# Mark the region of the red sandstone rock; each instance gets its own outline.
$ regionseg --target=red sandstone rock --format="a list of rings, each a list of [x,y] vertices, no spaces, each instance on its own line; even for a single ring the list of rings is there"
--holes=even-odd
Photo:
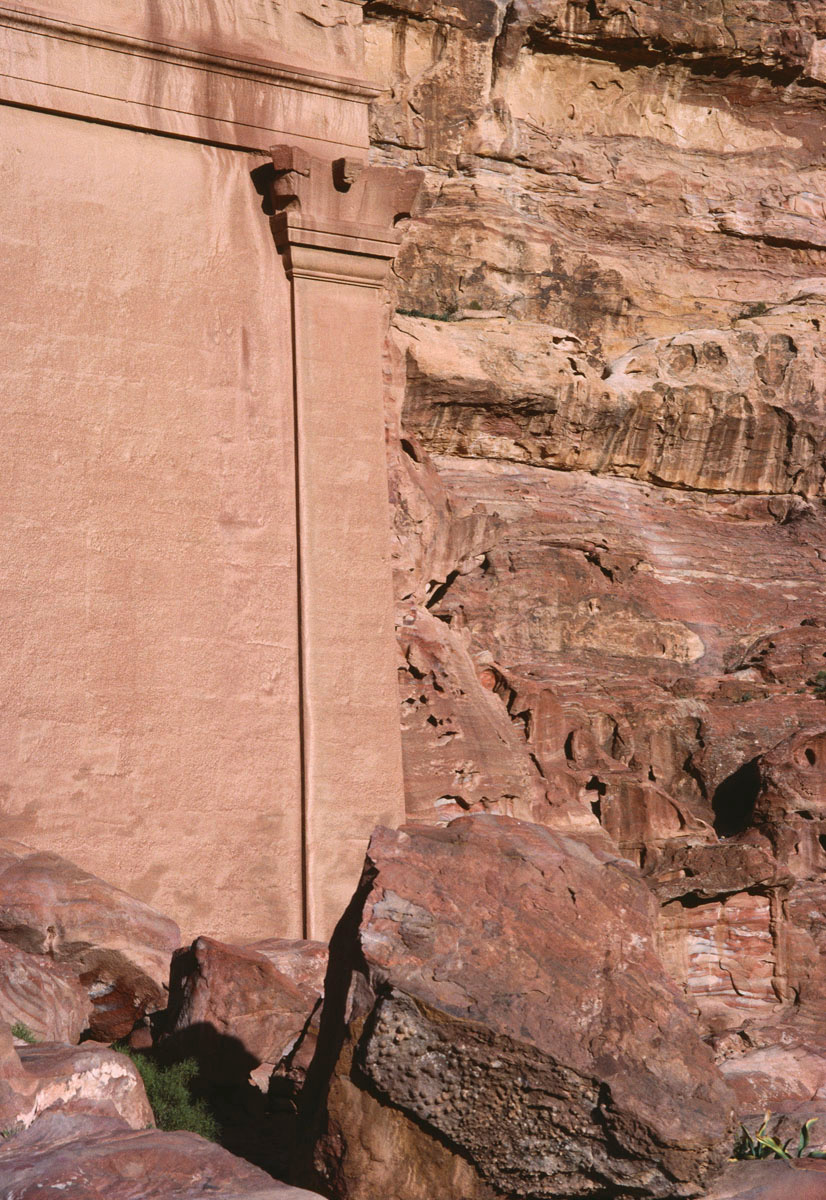
[[[783,741],[761,756],[755,764],[757,787],[749,822],[768,838],[778,859],[798,878],[807,878],[822,875],[826,869],[826,725],[802,731]]]
[[[70,966],[87,990],[93,1006],[88,1023],[94,1036],[104,1041],[126,1036],[141,1016],[165,1006],[169,961],[181,937],[176,923],[56,854],[31,850],[17,843],[0,843],[0,939],[34,954],[46,954],[57,962]]]
[[[241,1082],[264,1064],[269,1070],[291,1058],[308,1029],[322,998],[327,958],[326,945],[316,942],[269,939],[242,947],[202,937],[174,955],[170,979],[170,1010],[174,1015],[170,1035],[182,1052],[196,1054],[209,1076],[228,1082]]]
[[[45,1189],[87,1200],[193,1200],[210,1194],[228,1200],[311,1200],[312,1194],[277,1182],[261,1170],[194,1134],[185,1132],[164,1133],[158,1130],[134,1131],[119,1120],[97,1116],[50,1112],[0,1147],[0,1194],[4,1200],[32,1200],[42,1197]]]
[[[494,687],[486,686],[484,668],[480,671],[459,639],[427,610],[410,605],[403,614],[398,638],[404,661],[400,673],[403,744],[406,749],[407,809],[410,819],[442,824],[467,811],[496,811],[526,819],[541,819],[547,807],[545,782],[532,759],[523,734],[515,727],[501,698],[494,693],[496,673],[490,672]]]
[[[10,1025],[21,1022],[30,1029],[38,1041],[77,1043],[82,1032],[88,1027],[91,1004],[88,993],[71,968],[44,955],[31,954],[5,942],[0,942],[0,1020]]]
[[[730,1165],[710,1192],[706,1193],[703,1200],[824,1200],[826,1196],[826,1179],[823,1174],[826,1169],[826,1164],[812,1159],[802,1162],[796,1162],[791,1168],[786,1162],[776,1161],[743,1162]]]
[[[11,1130],[28,1127],[46,1112],[55,1109],[68,1113],[87,1112],[116,1117],[134,1129],[143,1129],[155,1123],[139,1071],[129,1058],[113,1050],[91,1043],[73,1047],[52,1043],[26,1046],[14,1051],[7,1026],[1,1026],[0,1031],[2,1042],[2,1063],[0,1067],[0,1128]]]
[[[654,899],[628,863],[541,828],[504,817],[464,816],[443,829],[410,826],[401,832],[378,830],[370,844],[356,942],[347,946],[348,924],[343,922],[331,951],[331,971],[352,971],[346,1008],[328,1001],[322,1024],[334,1039],[336,1021],[346,1021],[346,1036],[325,1102],[327,1118],[317,1155],[336,1193],[353,1197],[389,1195],[405,1200],[441,1194],[484,1195],[585,1196],[611,1189],[614,1195],[691,1196],[731,1147],[731,1098],[653,949]]]
[[[771,1126],[771,1133],[779,1132],[781,1143],[788,1136],[797,1135],[803,1122],[826,1112],[826,1057],[823,1046],[798,1034],[795,1039],[793,1028],[764,1029],[757,1035],[768,1043],[722,1059],[719,1069],[736,1095],[739,1113],[754,1115],[770,1111],[774,1116]],[[826,1130],[817,1125],[813,1128],[813,1147],[821,1147]],[[779,1123],[782,1117],[787,1118],[781,1127]]]

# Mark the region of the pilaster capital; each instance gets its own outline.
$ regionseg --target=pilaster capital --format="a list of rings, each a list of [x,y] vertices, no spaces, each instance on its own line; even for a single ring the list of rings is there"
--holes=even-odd
[[[370,164],[359,158],[321,159],[293,146],[279,145],[271,148],[273,168],[270,187],[274,234],[290,278],[303,277],[327,279],[370,287],[382,287],[389,263],[395,258],[403,231],[402,221],[409,217],[424,177],[423,170]]]

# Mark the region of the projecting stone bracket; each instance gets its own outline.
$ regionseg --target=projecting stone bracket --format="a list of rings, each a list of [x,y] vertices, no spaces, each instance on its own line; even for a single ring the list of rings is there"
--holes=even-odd
[[[308,251],[328,251],[338,255],[336,265],[326,264],[335,277],[344,277],[352,270],[352,283],[381,287],[389,263],[395,258],[401,238],[401,222],[410,215],[423,179],[422,170],[369,165],[359,158],[319,159],[296,147],[280,145],[272,147],[271,199],[274,235],[291,279],[296,271],[320,269],[319,256]],[[357,259],[373,259],[372,265]]]

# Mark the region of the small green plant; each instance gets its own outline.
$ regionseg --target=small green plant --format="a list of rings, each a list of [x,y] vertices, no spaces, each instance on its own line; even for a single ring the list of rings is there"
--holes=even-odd
[[[826,670],[819,670],[814,676],[807,681],[816,696],[826,698]]]
[[[756,303],[744,306],[740,313],[739,319],[749,319],[764,315],[769,309],[769,305],[761,301]]]
[[[428,312],[418,309],[396,309],[397,315],[426,319],[439,322],[450,322],[456,319],[457,310],[456,306],[450,306],[447,310],[441,313]]]
[[[33,1031],[23,1022],[17,1021],[11,1027],[11,1032],[13,1037],[19,1040],[23,1040],[29,1044],[36,1044],[38,1040]]]
[[[810,1118],[801,1127],[796,1147],[793,1152],[789,1149],[793,1141],[791,1137],[781,1144],[777,1136],[771,1135],[768,1131],[771,1114],[768,1110],[759,1128],[753,1134],[741,1123],[741,1134],[734,1148],[732,1159],[739,1160],[778,1158],[790,1162],[795,1158],[809,1157],[818,1158],[826,1158],[826,1151],[809,1149],[811,1130],[818,1118]]]
[[[7,1140],[15,1136],[15,1135],[23,1130],[23,1125],[19,1122],[11,1126],[0,1130],[0,1139]]]
[[[113,1048],[131,1059],[141,1075],[158,1128],[166,1131],[183,1130],[195,1133],[211,1141],[217,1140],[219,1133],[218,1125],[205,1100],[192,1094],[200,1072],[196,1060],[191,1058],[164,1065],[149,1056],[132,1052],[126,1044],[116,1043]]]

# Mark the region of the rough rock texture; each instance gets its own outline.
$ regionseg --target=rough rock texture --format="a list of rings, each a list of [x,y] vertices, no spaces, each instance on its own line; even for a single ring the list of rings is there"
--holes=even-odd
[[[672,337],[647,341],[606,365],[587,352],[579,337],[529,321],[513,325],[503,318],[461,321],[455,329],[446,322],[398,318],[407,352],[407,390],[403,424],[432,452],[474,458],[519,461],[556,469],[597,471],[699,490],[820,495],[826,470],[819,444],[825,364],[819,330],[824,320],[823,302],[803,301],[772,309],[768,316],[740,320],[730,329],[697,329]]]
[[[395,269],[396,311],[387,357],[387,407],[395,523],[401,694],[409,818],[442,824],[461,810],[513,813],[594,839],[599,831],[640,868],[661,903],[657,947],[749,1114],[765,1098],[777,1111],[818,1111],[826,986],[823,921],[826,832],[822,824],[821,736],[826,723],[826,513],[824,509],[826,169],[821,123],[826,81],[826,18],[813,3],[648,3],[641,0],[486,0],[465,6],[436,0],[384,0],[366,7],[367,54],[385,89],[372,108],[376,158],[426,167],[426,201],[412,222]]]
[[[793,1200],[822,1200],[826,1195],[826,1164],[812,1159],[790,1167],[785,1163],[777,1161],[748,1162],[732,1164],[703,1200]]]
[[[0,1027],[0,1129],[11,1130],[28,1127],[48,1110],[58,1109],[63,1112],[87,1112],[116,1117],[135,1130],[154,1126],[154,1119],[139,1072],[128,1057],[105,1047],[89,1043],[74,1047],[52,1043],[24,1046],[15,1051],[7,1025]]]
[[[196,1054],[212,1078],[230,1082],[242,1081],[265,1065],[267,1077],[277,1065],[287,1072],[297,1054],[308,1062],[315,1042],[311,1026],[322,999],[328,947],[318,942],[269,939],[241,947],[202,937],[173,956],[170,980],[171,1039],[183,1052]]]
[[[0,939],[23,950],[48,957],[71,968],[87,990],[93,1007],[88,1022],[94,1036],[104,1041],[126,1036],[143,1014],[165,1007],[170,957],[181,941],[178,925],[153,909],[56,854],[32,850],[20,844],[6,841],[0,844]]]
[[[208,1195],[227,1200],[309,1200],[313,1194],[276,1182],[263,1172],[191,1132],[164,1133],[158,1130],[135,1131],[116,1119],[97,1116],[50,1113],[40,1118],[30,1129],[11,1138],[0,1149],[0,1196],[5,1200],[37,1200],[48,1190],[57,1195],[69,1195],[88,1200],[192,1200]]]
[[[5,942],[0,942],[0,1021],[13,1025],[21,1021],[33,1033],[38,1041],[77,1043],[81,1034],[88,1026],[91,1003],[88,993],[71,968],[44,955],[31,954]]]
[[[326,1100],[326,1121],[317,1156],[336,1193],[356,1197],[382,1195],[407,1200],[439,1194],[557,1197],[577,1195],[693,1196],[731,1146],[731,1096],[653,949],[655,901],[631,865],[536,825],[485,814],[458,818],[445,829],[410,826],[404,831],[378,830],[371,842],[361,897],[351,916],[359,923],[355,943],[347,945],[349,926],[343,923],[331,949],[331,975],[352,969],[346,1010],[332,998],[325,1007],[322,1032],[328,1053],[336,1037],[345,1037]]]

